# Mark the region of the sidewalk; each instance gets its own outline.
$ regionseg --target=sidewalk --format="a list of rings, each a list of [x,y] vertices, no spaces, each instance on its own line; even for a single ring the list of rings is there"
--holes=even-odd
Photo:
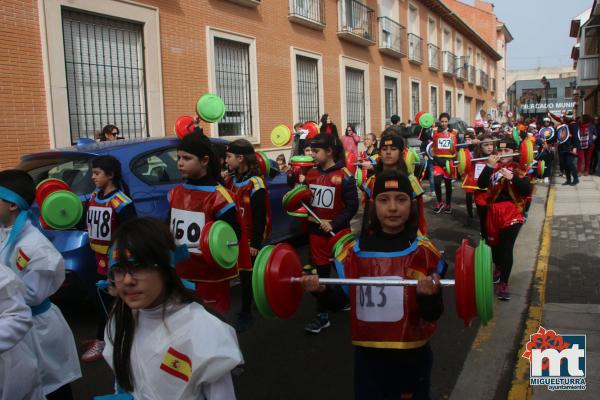
[[[554,330],[559,334],[586,334],[586,391],[550,391],[544,386],[534,386],[532,398],[536,400],[557,399],[600,399],[600,177],[581,177],[581,183],[575,187],[557,185],[552,221],[552,241],[549,260],[541,324],[544,328]]]

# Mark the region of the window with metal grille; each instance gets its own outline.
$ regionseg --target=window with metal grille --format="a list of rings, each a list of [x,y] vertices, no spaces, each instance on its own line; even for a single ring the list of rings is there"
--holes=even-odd
[[[82,137],[93,138],[107,123],[118,126],[121,135],[127,138],[148,136],[145,90],[145,84],[142,25],[111,18],[63,9],[62,16],[70,132],[72,144]]]
[[[420,83],[412,80],[411,85],[411,117],[414,118],[419,111],[420,105]]]
[[[364,133],[365,125],[365,102],[364,79],[364,71],[346,67],[346,96],[347,118],[348,123],[354,126],[355,131],[358,135],[362,135]]]
[[[397,79],[392,77],[385,76],[384,81],[385,107],[385,119],[386,123],[391,123],[391,116],[398,113],[398,107],[397,84]]]
[[[445,91],[445,112],[447,112],[451,117],[452,115],[452,92],[450,91]]]
[[[319,102],[318,62],[319,60],[303,56],[296,55],[296,64],[298,107],[298,117],[300,122],[309,121],[313,121],[318,122],[320,117]]]
[[[252,136],[251,89],[249,44],[215,37],[214,45],[216,86],[217,92],[223,99],[226,106],[226,112],[223,118],[218,124],[218,136]]]
[[[437,118],[438,114],[438,89],[439,88],[431,86],[433,87],[430,87],[430,112],[433,116]]]

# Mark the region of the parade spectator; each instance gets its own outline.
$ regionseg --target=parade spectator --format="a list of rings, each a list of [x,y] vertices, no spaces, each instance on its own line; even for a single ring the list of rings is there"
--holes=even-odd
[[[303,127],[303,123],[298,122],[293,125],[294,132],[293,133],[292,145],[291,156],[298,155],[302,155],[302,145],[305,140],[307,133]]]
[[[357,145],[360,141],[360,136],[357,135],[354,128],[351,124],[348,124],[344,136],[341,138],[344,149],[347,155],[350,153],[354,153],[358,157],[358,149]]]
[[[594,138],[597,134],[595,125],[592,123],[592,119],[590,115],[584,114],[581,119],[581,123],[579,125],[579,129],[580,149],[578,150],[577,169],[579,175],[587,176],[590,170],[591,157],[594,151]]]
[[[339,136],[338,131],[336,126],[333,122],[332,119],[328,113],[324,113],[326,114],[323,114],[320,120],[321,125],[320,126],[320,133],[324,133],[331,134],[337,139],[339,139]]]
[[[287,165],[286,158],[284,154],[279,154],[276,159],[276,161],[278,165],[279,170],[282,172],[286,172],[289,170],[289,166]]]
[[[109,125],[104,126],[99,136],[99,139],[101,142],[106,141],[115,141],[119,139],[118,136],[120,132],[118,127],[109,124]]]
[[[425,164],[425,168],[427,172],[429,184],[429,188],[431,196],[435,196],[434,185],[434,177],[433,168],[434,164],[432,159],[429,158],[426,154],[426,150],[428,145],[432,142],[433,138],[433,131],[432,127],[427,129],[422,129],[419,134],[418,138],[421,142],[420,147],[420,152],[424,153]]]
[[[558,145],[558,151],[561,162],[561,166],[564,170],[566,180],[562,185],[577,185],[579,182],[577,171],[575,164],[575,158],[580,147],[579,139],[578,124],[573,119],[573,114],[571,110],[565,114],[563,119],[565,124],[568,124],[569,132],[569,138],[563,143]]]

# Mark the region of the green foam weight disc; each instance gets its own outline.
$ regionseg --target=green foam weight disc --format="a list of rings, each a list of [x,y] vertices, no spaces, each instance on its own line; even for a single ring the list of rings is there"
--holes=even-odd
[[[77,195],[72,192],[65,190],[58,190],[46,197],[43,202],[41,209],[41,216],[48,226],[54,229],[70,229],[78,224],[83,214],[83,207],[81,201]]]
[[[209,93],[204,95],[198,100],[197,105],[197,110],[199,115],[201,119],[207,122],[212,123],[219,121],[224,116],[226,109],[223,99],[219,95]]]
[[[270,255],[274,247],[273,245],[269,245],[260,250],[256,258],[254,264],[252,278],[252,284],[254,299],[259,313],[265,318],[274,318],[275,316],[270,308],[265,289],[265,272],[267,263]]]
[[[215,221],[211,227],[208,238],[210,253],[214,261],[220,266],[225,269],[231,269],[236,265],[239,253],[239,245],[228,245],[238,242],[235,232],[229,224],[223,221]]]
[[[421,116],[419,120],[419,124],[422,128],[427,129],[434,125],[434,118],[430,113],[426,113]]]

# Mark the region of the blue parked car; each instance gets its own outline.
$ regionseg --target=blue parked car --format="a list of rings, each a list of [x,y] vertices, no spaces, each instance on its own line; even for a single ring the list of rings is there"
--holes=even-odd
[[[23,157],[17,168],[27,171],[33,178],[36,184],[47,178],[56,178],[65,181],[75,193],[81,196],[91,193],[95,188],[91,180],[91,160],[97,155],[111,155],[120,160],[123,170],[123,178],[128,185],[138,216],[151,216],[167,221],[169,206],[167,199],[167,192],[181,181],[177,165],[176,147],[180,141],[174,137],[119,140],[112,142],[84,142],[72,147],[31,154]],[[82,289],[89,293],[94,290],[96,275],[95,259],[89,245],[87,231],[78,229],[64,230],[42,230],[63,255],[67,272],[65,288],[71,287],[73,291],[67,290],[68,297],[78,289]],[[274,176],[267,179],[270,192],[272,219],[271,241],[281,241],[298,234],[298,223],[282,209],[282,197],[289,190],[286,174],[277,172]],[[221,139],[211,139],[213,143],[228,143]],[[271,159],[272,167],[277,171],[277,164]],[[35,207],[34,212],[39,212]]]

